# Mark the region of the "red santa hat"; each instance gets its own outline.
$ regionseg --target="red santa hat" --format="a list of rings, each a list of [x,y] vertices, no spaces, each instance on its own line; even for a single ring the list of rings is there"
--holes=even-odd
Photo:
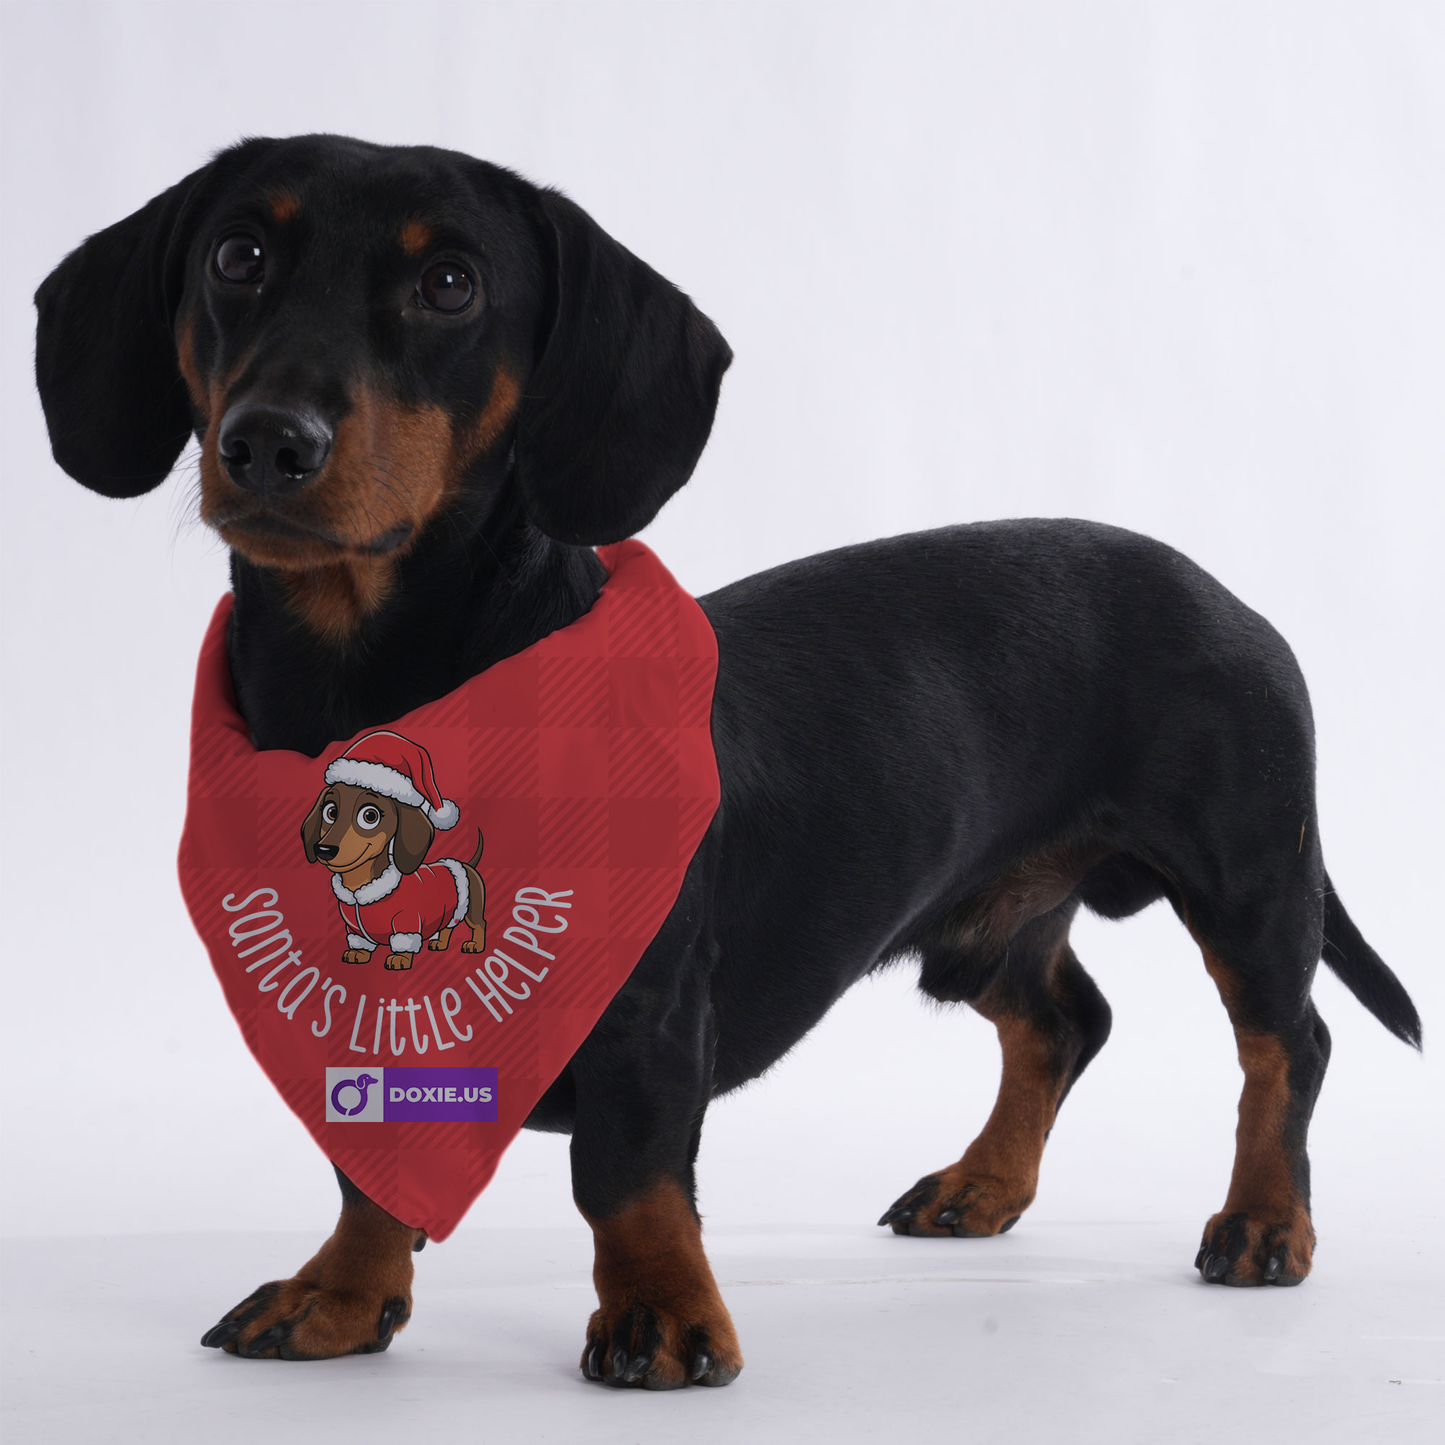
[[[459,820],[459,808],[454,801],[444,799],[436,782],[430,755],[425,748],[393,732],[380,730],[359,739],[341,756],[330,762],[325,773],[325,782],[351,784],[422,810],[438,830],[449,830]]]

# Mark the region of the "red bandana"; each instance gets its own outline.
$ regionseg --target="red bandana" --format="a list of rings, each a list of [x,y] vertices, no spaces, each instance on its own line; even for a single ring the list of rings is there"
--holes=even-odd
[[[599,551],[610,575],[595,606],[582,618],[382,730],[371,730],[312,759],[293,751],[257,751],[236,708],[226,648],[232,598],[220,600],[201,650],[193,710],[188,812],[178,860],[183,896],[247,1043],[261,1067],[328,1157],[376,1203],[438,1241],[454,1230],[539,1098],[570,1060],[664,921],[720,798],[709,720],[717,665],[716,639],[702,611],[645,546],[632,540]],[[364,866],[344,875],[326,866],[350,861],[339,848],[379,850]]]

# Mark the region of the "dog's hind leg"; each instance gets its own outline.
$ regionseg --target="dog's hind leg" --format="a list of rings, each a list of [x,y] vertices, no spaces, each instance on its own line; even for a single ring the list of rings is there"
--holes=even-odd
[[[1111,1020],[1109,1005],[1069,948],[1068,930],[1078,903],[1071,900],[1026,924],[1010,942],[1004,957],[981,969],[966,954],[935,939],[924,947],[923,990],[947,1002],[965,998],[996,1026],[1002,1050],[1002,1077],[996,1103],[983,1129],[959,1161],[921,1179],[879,1219],[900,1235],[980,1237],[1007,1232],[1034,1198],[1044,1145],[1065,1095],[1108,1037]]]
[[[316,1255],[291,1278],[264,1284],[224,1316],[201,1340],[202,1345],[253,1359],[311,1360],[384,1351],[410,1318],[412,1304],[413,1254],[425,1244],[425,1232],[405,1225],[368,1198],[337,1169],[344,1202],[336,1229]]]
[[[1306,1148],[1308,1125],[1330,1054],[1330,1037],[1309,996],[1322,944],[1320,889],[1297,877],[1261,889],[1250,901],[1221,911],[1201,903],[1187,909],[1188,921],[1230,1017],[1245,1082],[1239,1102],[1235,1162],[1224,1208],[1208,1220],[1195,1263],[1206,1282],[1233,1285],[1296,1285],[1310,1272],[1315,1236],[1310,1217],[1309,1163]]]

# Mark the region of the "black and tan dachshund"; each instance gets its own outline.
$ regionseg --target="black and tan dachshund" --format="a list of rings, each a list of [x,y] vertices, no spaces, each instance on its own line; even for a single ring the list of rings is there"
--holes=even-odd
[[[1195,1260],[1204,1280],[1231,1285],[1298,1284],[1312,1264],[1306,1131],[1330,1049],[1310,988],[1321,956],[1387,1029],[1417,1044],[1420,1024],[1405,990],[1358,933],[1329,883],[1316,822],[1311,708],[1295,657],[1273,628],[1175,550],[1128,532],[1073,520],[970,525],[843,549],[749,578],[702,599],[721,650],[713,722],[723,799],[670,918],[528,1123],[570,1135],[575,1199],[595,1234],[597,1295],[581,1360],[587,1378],[650,1388],[730,1382],[743,1359],[702,1247],[693,1165],[707,1103],[775,1064],[862,976],[900,958],[918,961],[924,994],[970,1004],[998,1027],[1004,1075],[993,1115],[960,1159],[923,1177],[883,1215],[896,1233],[967,1238],[1007,1231],[1033,1200],[1042,1149],[1061,1101],[1109,1035],[1110,1009],[1068,943],[1078,907],[1119,919],[1165,897],[1196,941],[1234,1027],[1244,1076],[1234,1173]],[[258,746],[308,752],[404,714],[587,612],[604,576],[591,547],[636,533],[689,477],[708,437],[730,349],[705,315],[562,196],[460,154],[315,136],[241,143],[74,251],[40,287],[37,374],[57,462],[101,494],[131,498],[160,484],[193,433],[200,441],[201,516],[230,544],[235,602],[229,657],[240,705]],[[338,1228],[296,1277],[262,1286],[204,1338],[245,1357],[315,1358],[383,1348],[411,1313],[411,1251],[424,1241],[343,1180]]]

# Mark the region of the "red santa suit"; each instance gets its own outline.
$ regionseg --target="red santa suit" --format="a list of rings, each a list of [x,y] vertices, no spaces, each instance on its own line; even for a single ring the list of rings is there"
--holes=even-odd
[[[345,887],[339,875],[333,875],[332,884],[347,931],[348,947],[363,951],[375,950],[385,939],[393,952],[417,953],[425,943],[464,918],[469,908],[469,880],[462,862],[445,857],[421,866],[411,875],[402,874],[392,861],[381,876],[353,892]]]

